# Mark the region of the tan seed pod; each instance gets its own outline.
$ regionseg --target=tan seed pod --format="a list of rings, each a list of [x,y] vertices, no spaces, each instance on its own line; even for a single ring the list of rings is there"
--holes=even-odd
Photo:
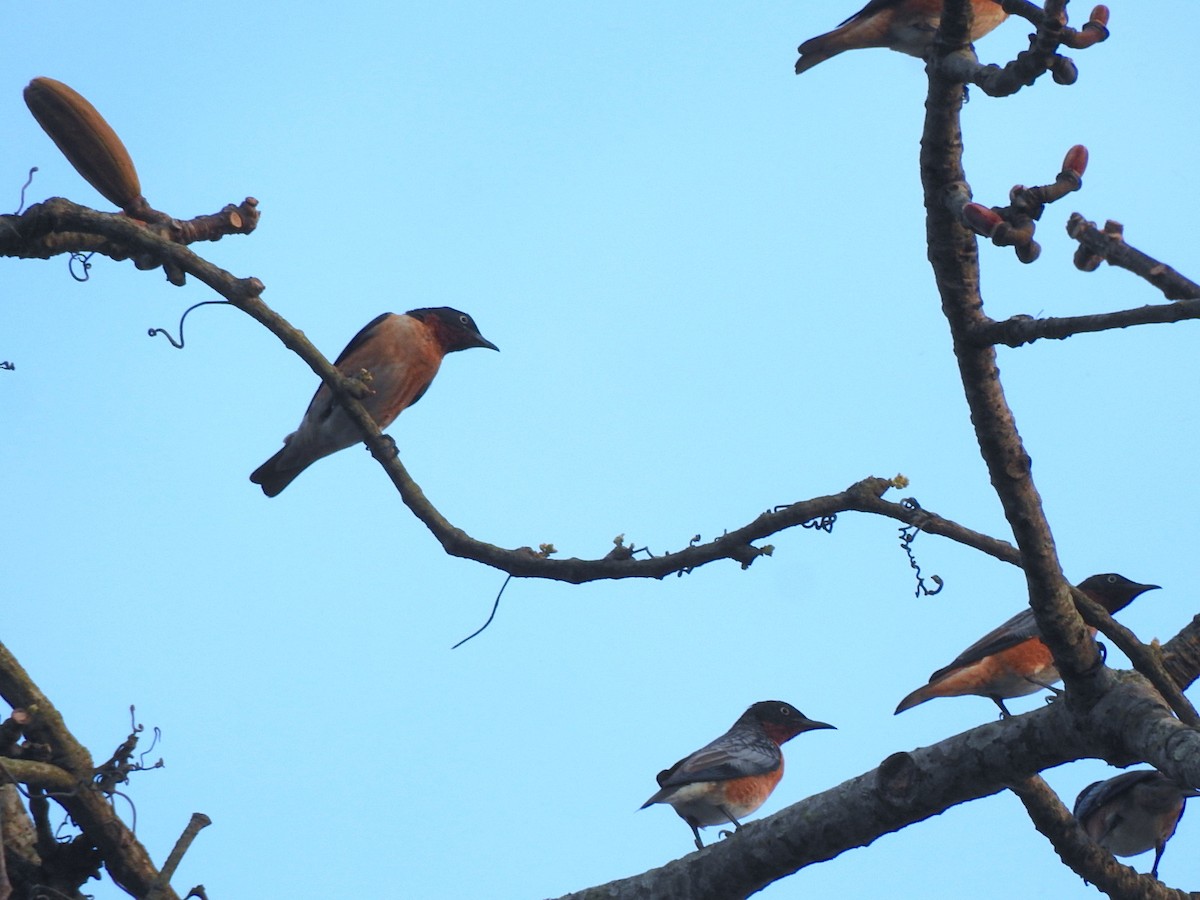
[[[24,89],[24,99],[33,116],[71,164],[99,193],[122,209],[131,208],[141,197],[140,181],[131,158],[120,138],[95,108],[81,95],[64,83],[45,77],[36,77]]]

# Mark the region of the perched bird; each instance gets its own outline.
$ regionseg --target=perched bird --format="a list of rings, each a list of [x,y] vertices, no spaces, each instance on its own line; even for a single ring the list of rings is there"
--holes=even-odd
[[[1155,878],[1166,843],[1173,835],[1184,811],[1186,800],[1200,795],[1198,791],[1181,787],[1158,771],[1152,769],[1128,771],[1107,780],[1093,783],[1083,790],[1076,800],[1073,813],[1091,839],[1116,856],[1130,857],[1155,849],[1155,856],[1151,874]]]
[[[870,0],[864,8],[846,20],[835,30],[804,42],[798,49],[801,55],[794,69],[799,74],[828,59],[847,50],[882,47],[922,58],[928,58],[934,35],[940,23],[943,0]],[[997,0],[972,0],[973,20],[969,39],[973,42],[996,28],[1008,15]]]
[[[1002,700],[1033,693],[1058,681],[1060,677],[1049,649],[1043,642],[1032,609],[1025,609],[966,649],[953,662],[931,674],[929,683],[906,696],[895,710],[897,714],[936,697],[976,695],[994,700],[1004,717],[1010,715]],[[1118,574],[1091,575],[1077,587],[1112,614],[1124,608],[1138,596],[1159,586],[1136,583]]]
[[[725,734],[658,774],[656,779],[661,788],[642,805],[642,809],[657,803],[669,803],[694,832],[697,849],[704,848],[698,828],[729,822],[737,828],[741,827],[739,819],[752,813],[764,803],[783,775],[784,761],[780,745],[803,732],[819,729],[834,729],[832,725],[808,719],[794,707],[782,701],[762,701],[752,705]]]
[[[423,396],[437,372],[445,354],[474,347],[499,349],[481,335],[471,316],[449,307],[413,309],[402,315],[387,312],[372,320],[352,339],[334,363],[345,376],[353,377],[366,370],[370,392],[361,402],[381,429],[390,425],[403,410],[414,404]],[[325,383],[321,383],[296,431],[284,438],[284,447],[251,474],[250,481],[260,485],[269,498],[277,495],[313,462],[361,441],[361,435]]]

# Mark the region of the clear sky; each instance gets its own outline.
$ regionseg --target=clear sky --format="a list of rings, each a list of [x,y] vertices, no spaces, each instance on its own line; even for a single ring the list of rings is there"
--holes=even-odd
[[[917,154],[926,84],[920,62],[881,50],[842,56],[796,78],[793,48],[857,8],[815,3],[290,3],[8,3],[0,57],[0,181],[12,211],[29,166],[40,167],[27,200],[59,195],[109,208],[67,165],[24,108],[20,90],[38,74],[63,80],[92,100],[128,144],[150,202],[183,219],[257,196],[264,214],[258,232],[198,249],[234,274],[262,278],[269,302],[331,357],[374,315],[436,304],[465,309],[502,351],[452,355],[425,399],[390,428],[412,475],[451,522],[509,548],[551,541],[564,556],[603,556],[617,534],[660,553],[744,524],[766,508],[902,471],[923,506],[1003,538],[1007,530],[975,445],[925,253]],[[722,732],[753,701],[779,698],[837,727],[787,744],[787,773],[763,815],[870,769],[892,752],[930,744],[994,717],[986,699],[938,700],[893,718],[896,701],[1025,602],[1019,571],[937,538],[917,539],[920,564],[947,582],[939,596],[919,599],[893,522],[843,515],[831,534],[789,531],[748,572],[722,563],[658,583],[511,583],[490,631],[452,652],[485,618],[504,575],[443,554],[360,448],[323,460],[272,501],[246,479],[299,421],[316,378],[260,326],[234,310],[207,306],[189,317],[184,352],[145,334],[211,294],[99,258],[81,285],[61,260],[1,263],[0,380],[1,638],[27,667],[99,760],[126,736],[129,716],[161,729],[165,767],[131,783],[139,835],[160,863],[194,810],[212,816],[173,884],[206,884],[211,897],[547,897],[642,871],[691,851],[690,831],[666,806],[639,812],[659,770]],[[1063,226],[1070,211],[1124,222],[1130,242],[1195,277],[1196,117],[1190,2],[1114,3],[1111,41],[1077,56],[1079,86],[1040,85],[1005,101],[974,93],[964,115],[968,170],[978,201],[1002,205],[1012,184],[1050,182],[1072,143],[1092,151],[1083,191],[1050,208],[1039,227],[1042,260],[1022,267],[1009,250],[983,246],[984,297],[992,316],[1078,314],[1160,301],[1128,272],[1077,273]],[[1183,323],[1002,351],[999,361],[1070,578],[1108,571],[1163,585],[1120,616],[1144,639],[1170,637],[1196,613],[1196,329]],[[1095,896],[1057,858],[1011,794],[964,806],[771,887],[763,897],[928,897]],[[1160,870],[1171,885],[1200,890],[1200,812],[1185,818]],[[1046,773],[1065,800],[1113,769],[1086,761]],[[1026,23],[1011,21],[979,44],[984,59],[1006,61],[1025,45]]]

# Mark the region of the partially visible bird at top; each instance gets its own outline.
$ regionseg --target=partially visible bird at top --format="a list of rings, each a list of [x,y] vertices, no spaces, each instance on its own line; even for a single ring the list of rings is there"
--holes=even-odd
[[[940,23],[944,0],[871,0],[864,8],[843,22],[838,28],[804,42],[797,48],[801,55],[795,65],[795,72],[799,74],[836,55],[849,50],[871,48],[887,48],[924,59],[928,58],[934,35]],[[972,42],[989,33],[1008,17],[997,0],[971,0],[973,19],[969,38]]]
[[[725,734],[684,758],[655,777],[661,788],[642,805],[642,809],[657,803],[669,803],[693,831],[697,849],[704,847],[698,828],[729,822],[740,829],[740,819],[757,810],[769,796],[782,777],[784,762],[781,745],[798,734],[816,729],[834,729],[832,725],[809,719],[790,704],[780,701],[762,701],[751,705]]]
[[[388,427],[403,410],[416,403],[424,395],[447,353],[477,347],[499,349],[482,336],[470,315],[448,307],[413,309],[403,314],[384,313],[367,324],[350,342],[334,362],[341,374],[352,378],[366,371],[369,392],[361,401],[380,429]],[[322,383],[311,401],[297,430],[284,438],[284,447],[251,474],[250,480],[259,485],[269,498],[277,495],[313,462],[363,440],[359,432],[328,386]]]
[[[953,662],[931,674],[929,683],[908,694],[895,709],[897,714],[936,697],[975,695],[990,698],[999,708],[1003,718],[1010,715],[1003,700],[1027,695],[1048,687],[1061,679],[1052,655],[1044,642],[1032,610],[1026,608],[967,648]],[[1118,574],[1110,573],[1090,576],[1077,587],[1112,614],[1124,608],[1138,596],[1159,586],[1136,583]],[[1089,633],[1095,635],[1095,629],[1089,627]]]
[[[1200,795],[1198,791],[1182,787],[1156,769],[1128,771],[1109,779],[1091,784],[1082,791],[1076,800],[1073,813],[1089,836],[1097,843],[1115,856],[1129,857],[1156,850],[1150,876],[1158,878],[1158,867],[1167,842],[1173,835],[1184,812],[1186,800]]]

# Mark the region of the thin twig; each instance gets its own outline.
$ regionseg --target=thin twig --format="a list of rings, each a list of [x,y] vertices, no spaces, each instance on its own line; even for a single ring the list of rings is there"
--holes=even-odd
[[[1073,213],[1067,223],[1067,234],[1079,242],[1084,253],[1076,256],[1076,266],[1089,271],[1095,268],[1101,260],[1134,273],[1159,289],[1168,300],[1189,300],[1200,299],[1200,285],[1185,277],[1171,267],[1153,258],[1125,242],[1123,228],[1120,223],[1108,220],[1103,231],[1078,213]]]

